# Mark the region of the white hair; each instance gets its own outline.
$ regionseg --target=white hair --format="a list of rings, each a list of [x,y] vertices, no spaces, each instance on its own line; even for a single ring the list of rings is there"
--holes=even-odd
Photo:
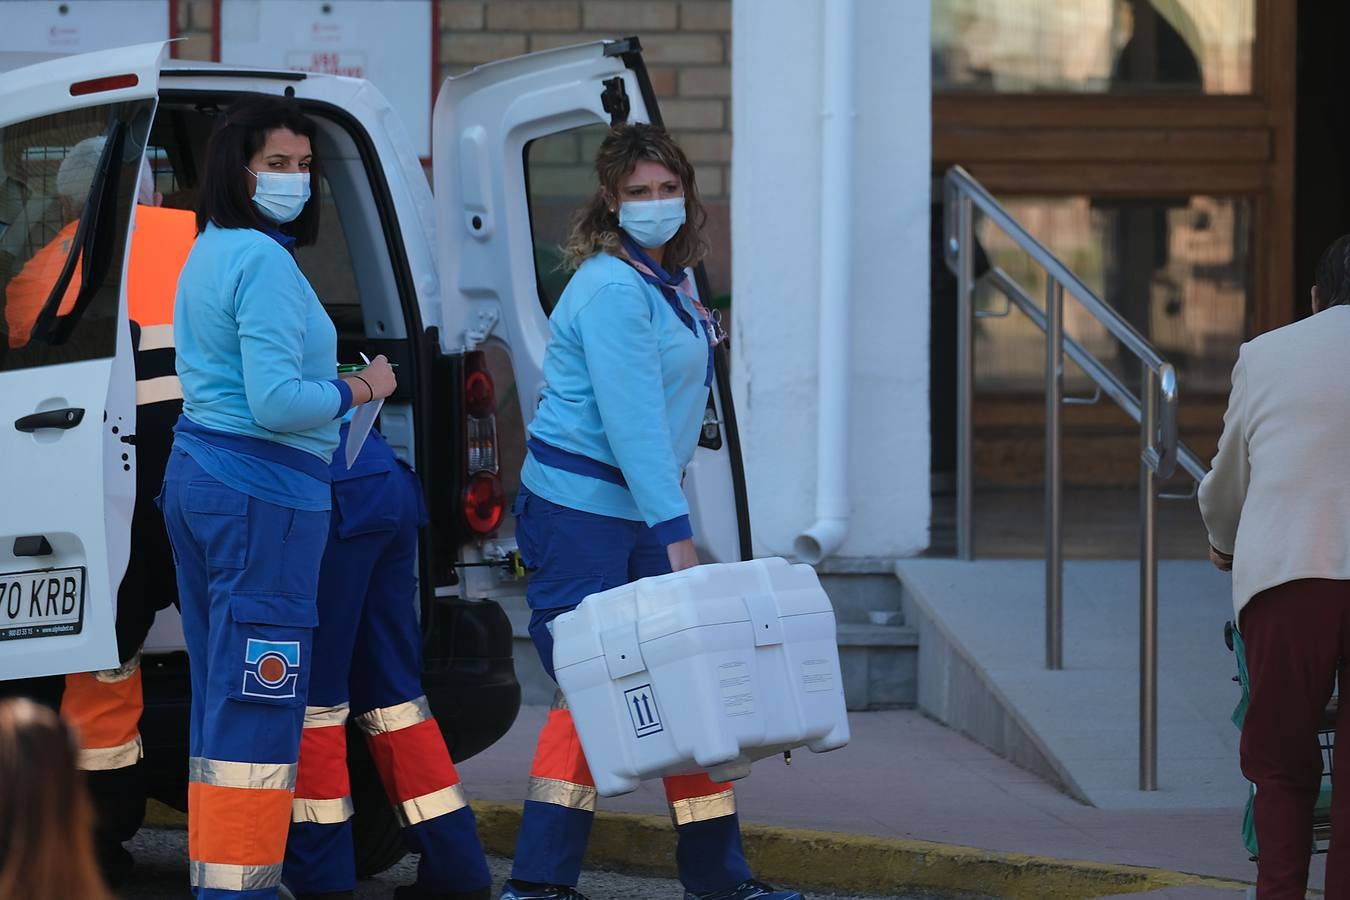
[[[98,163],[102,155],[106,140],[105,136],[96,136],[81,141],[72,147],[60,164],[56,178],[57,193],[75,204],[82,205],[87,199]],[[153,174],[147,157],[143,155],[137,189],[137,201],[145,205],[152,205],[155,188]]]

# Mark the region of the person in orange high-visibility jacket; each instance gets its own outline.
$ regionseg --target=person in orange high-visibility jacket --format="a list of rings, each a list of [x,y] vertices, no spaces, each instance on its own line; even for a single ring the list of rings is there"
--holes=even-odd
[[[182,396],[174,370],[172,312],[177,276],[196,236],[195,217],[192,211],[162,208],[148,163],[142,167],[127,278],[128,313],[131,323],[137,384],[136,455],[137,496],[133,515],[128,569],[118,591],[116,629],[121,665],[112,670],[67,675],[61,702],[61,714],[75,729],[80,745],[79,766],[84,770],[97,814],[95,846],[106,877],[115,884],[130,870],[131,857],[122,844],[134,836],[144,818],[145,790],[139,723],[143,709],[139,651],[158,611],[177,601],[172,557],[162,517],[153,502],[162,481],[172,437],[172,426],[181,412]],[[30,339],[32,327],[69,251],[77,222],[72,222],[30,260],[6,291],[6,320],[11,348],[23,347]],[[66,202],[79,206],[102,148],[102,137],[78,143],[63,162],[56,180]],[[68,314],[81,285],[78,267],[56,313]]]

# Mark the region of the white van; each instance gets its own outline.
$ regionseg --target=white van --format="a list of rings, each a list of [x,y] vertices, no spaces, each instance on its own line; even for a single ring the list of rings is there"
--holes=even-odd
[[[464,760],[502,736],[515,717],[520,695],[511,664],[511,626],[498,601],[524,592],[509,513],[524,452],[524,429],[539,398],[548,313],[567,280],[556,264],[570,213],[595,187],[590,159],[613,121],[660,121],[637,38],[557,49],[490,64],[444,82],[435,107],[433,133],[434,195],[404,129],[385,98],[367,80],[172,60],[158,43],[54,59],[0,73],[0,308],[12,277],[77,214],[81,296],[39,352],[17,352],[0,339],[0,680],[114,667],[116,590],[127,567],[136,464],[134,378],[124,278],[138,172],[147,154],[167,206],[192,207],[206,142],[216,117],[240,93],[293,95],[319,126],[321,238],[296,256],[338,327],[340,361],[380,352],[399,364],[399,390],[383,408],[381,431],[422,477],[432,521],[422,542],[420,611],[425,641],[424,686],[455,759]],[[723,349],[719,354],[699,448],[686,478],[696,539],[704,561],[738,561],[751,551],[742,472]],[[161,612],[145,648],[146,712],[142,724],[152,795],[182,809],[185,802],[188,684],[181,634],[173,608]],[[353,789],[361,871],[377,872],[403,855],[395,823],[358,740],[353,740]],[[62,212],[54,182],[59,161],[77,142],[102,133],[114,147],[83,210]]]

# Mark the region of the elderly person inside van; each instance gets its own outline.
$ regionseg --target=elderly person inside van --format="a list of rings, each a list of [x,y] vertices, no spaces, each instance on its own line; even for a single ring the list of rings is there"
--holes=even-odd
[[[1260,854],[1257,890],[1261,899],[1304,898],[1309,869],[1314,805],[1319,794],[1322,764],[1317,732],[1335,685],[1350,674],[1350,392],[1345,389],[1350,372],[1350,234],[1328,247],[1317,268],[1311,317],[1257,337],[1241,347],[1217,455],[1199,490],[1199,502],[1209,536],[1211,558],[1223,570],[1232,569],[1235,621],[1245,643],[1250,684],[1250,703],[1241,732],[1241,771],[1255,786],[1255,825]],[[1327,897],[1350,897],[1350,843],[1342,839],[1331,844],[1326,871]],[[1342,706],[1338,719],[1333,768],[1350,767],[1350,706]],[[1350,827],[1350,791],[1333,795],[1333,833]]]

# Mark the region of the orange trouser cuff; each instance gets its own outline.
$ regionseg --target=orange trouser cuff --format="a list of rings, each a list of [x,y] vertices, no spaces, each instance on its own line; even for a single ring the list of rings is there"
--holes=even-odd
[[[81,673],[67,675],[60,713],[75,728],[82,748],[90,749],[111,748],[127,744],[138,738],[138,728],[143,708],[142,682],[140,668],[136,667],[127,677],[116,681],[108,680],[104,673]]]

